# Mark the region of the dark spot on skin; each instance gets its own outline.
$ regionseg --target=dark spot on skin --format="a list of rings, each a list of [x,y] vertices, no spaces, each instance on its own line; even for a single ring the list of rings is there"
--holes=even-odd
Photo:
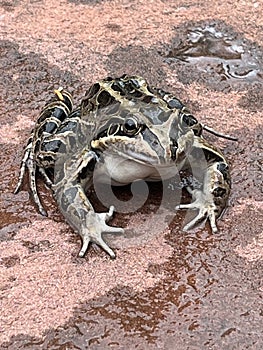
[[[151,102],[152,98],[152,96],[146,95],[147,96],[143,97],[142,101],[148,104],[149,103]]]
[[[93,84],[87,92],[86,91],[85,98],[83,99],[87,100],[85,99],[89,99],[91,98],[98,93],[100,89],[100,84],[98,83],[94,83],[96,84]]]
[[[82,116],[84,116],[91,111],[95,109],[96,109],[95,103],[90,100],[87,100],[83,99],[81,103],[81,108]]]
[[[129,81],[125,82],[125,88],[126,92],[131,93],[133,93],[135,89],[132,83],[128,80]]]
[[[32,136],[28,139],[27,146],[32,142],[33,138]],[[32,132],[32,131],[31,130],[31,132]]]
[[[96,163],[97,163],[95,158],[91,160],[86,167],[82,169],[79,175],[79,177],[80,181],[82,179],[86,179],[92,176],[92,171],[93,173]]]
[[[61,206],[64,211],[66,211],[68,210],[68,206],[73,203],[78,191],[78,188],[76,187],[71,187],[67,189],[62,193],[61,200]]]
[[[67,117],[67,113],[65,113],[65,112],[62,108],[58,107],[56,107],[52,113],[52,117],[54,117],[61,121],[62,121]]]
[[[164,91],[160,89],[159,89],[149,86],[147,86],[147,91],[148,89],[149,94],[151,94],[155,95],[158,90],[158,94],[159,92],[160,91]]]
[[[69,109],[71,111],[73,107],[72,102],[72,100],[66,95],[62,93],[64,99],[63,102]]]
[[[223,160],[223,158],[217,153],[204,148],[197,147],[193,147],[191,151],[191,155],[196,159],[199,159],[200,161],[200,165],[204,158],[205,156],[205,160],[211,164],[210,162],[222,162]]]
[[[136,98],[141,98],[143,95],[144,94],[140,91],[135,89],[135,90],[131,92],[131,95]]]
[[[222,174],[224,178],[224,180],[228,180],[229,178],[229,169],[228,165],[222,162],[221,161],[218,165],[217,163],[217,168]]]
[[[45,156],[41,158],[41,163],[46,165],[45,166],[45,167],[49,166],[46,164],[50,164],[50,167],[53,163],[54,165],[54,160],[53,156],[49,155],[50,156]]]
[[[178,148],[178,144],[176,140],[172,140],[171,139],[172,143],[170,147],[171,153],[171,158],[172,160],[176,160],[176,153]]]
[[[202,149],[201,151],[203,151],[205,156],[205,159],[208,161],[212,161],[210,160],[217,161],[222,161],[222,157],[219,154],[212,151],[210,151],[206,149]]]
[[[82,222],[86,222],[85,221],[87,215],[87,211],[84,207],[84,210],[83,208],[79,208],[77,212],[75,208],[73,209],[74,215],[74,216],[79,218]]]
[[[180,162],[184,159],[186,158],[186,154],[185,151],[182,151],[178,153],[176,159],[179,163]]]
[[[130,79],[131,84],[133,85],[135,89],[139,89],[140,88],[140,84],[139,84],[138,80],[134,79]]]
[[[53,133],[55,133],[56,129],[57,129],[58,125],[56,122],[50,121],[45,123],[38,129],[36,134],[38,138],[41,138],[43,134],[43,132],[46,132],[50,134]]]
[[[82,109],[78,108],[77,109],[73,111],[68,115],[67,119],[69,119],[81,117],[81,110]]]
[[[57,119],[57,120],[62,121],[67,117],[67,113],[65,113],[65,112],[62,108],[58,107],[51,107],[53,108],[46,109],[42,111],[37,121],[39,124],[45,121],[46,119],[51,117]],[[47,108],[47,107],[48,106],[44,107]]]
[[[40,133],[46,132],[49,133],[55,132],[55,131],[57,127],[57,123],[51,121],[51,122],[44,123],[46,124],[42,127],[44,128],[40,128]]]
[[[165,91],[159,88],[153,87],[148,86],[148,88],[147,86],[149,92],[153,94],[156,94],[163,99],[165,95],[169,94]]]
[[[114,80],[112,77],[107,77],[103,80],[106,82],[110,82]]]
[[[125,92],[123,88],[116,82],[114,82],[111,86],[111,88],[115,91],[121,93],[119,94],[123,96],[124,94],[125,96]]]
[[[194,135],[199,136],[202,134],[203,127],[202,126],[194,116],[190,114],[189,113],[186,109],[185,111],[180,111],[179,116],[180,126],[185,129],[191,129],[194,133]]]
[[[97,101],[99,105],[98,107],[104,107],[109,105],[115,101],[114,97],[110,95],[111,94],[104,90],[100,92],[97,98]]]
[[[178,109],[182,109],[184,105],[177,99],[175,98],[171,99],[167,102],[169,108],[174,109],[174,108]]]
[[[218,187],[214,190],[213,191],[213,196],[218,197],[223,197],[226,193],[226,189],[219,187]]]
[[[77,125],[77,121],[73,121],[69,119],[70,120],[68,120],[60,126],[56,134],[58,135],[59,134],[63,134],[65,132],[70,131],[74,131],[76,129]]]
[[[198,123],[197,119],[194,116],[186,114],[183,114],[183,118],[182,119],[184,123],[188,126],[192,126]]]
[[[38,150],[40,149],[40,145],[41,143],[39,139],[38,139],[35,145],[35,149]]]
[[[50,141],[43,141],[42,145],[41,146],[41,150],[45,152],[57,152],[60,148],[61,144],[61,140],[54,140]]]

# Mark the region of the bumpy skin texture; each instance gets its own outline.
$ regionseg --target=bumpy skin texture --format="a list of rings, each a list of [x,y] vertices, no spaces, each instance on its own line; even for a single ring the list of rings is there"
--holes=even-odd
[[[203,127],[178,99],[163,90],[149,87],[146,81],[141,77],[125,75],[119,78],[107,78],[92,85],[81,102],[80,106],[73,110],[72,96],[61,88],[55,91],[55,99],[48,103],[41,112],[24,153],[16,193],[20,189],[26,168],[29,172],[29,184],[36,204],[41,214],[47,215],[41,203],[36,189],[36,172],[40,172],[48,185],[52,187],[58,205],[69,224],[80,234],[83,243],[79,256],[83,257],[91,241],[100,246],[114,259],[115,254],[102,238],[102,232],[123,233],[123,228],[107,226],[108,220],[112,217],[114,209],[111,205],[108,213],[96,213],[86,195],[86,189],[91,185],[95,166],[98,179],[102,181],[109,177],[115,184],[126,184],[139,179],[160,180],[174,176],[174,169],[191,169],[194,174],[198,174],[198,188],[188,182],[187,190],[192,194],[193,201],[189,204],[178,205],[175,209],[198,209],[196,217],[183,228],[189,230],[201,221],[209,219],[213,233],[217,231],[216,220],[221,214],[226,206],[230,191],[230,177],[228,164],[220,151],[205,140],[202,135]]]

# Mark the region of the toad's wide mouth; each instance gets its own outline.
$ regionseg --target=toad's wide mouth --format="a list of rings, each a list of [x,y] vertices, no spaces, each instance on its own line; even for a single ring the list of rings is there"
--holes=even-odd
[[[116,154],[123,159],[129,160],[149,166],[157,167],[169,167],[173,162],[171,158],[167,155],[166,157],[163,149],[162,155],[155,149],[151,147],[140,138],[131,138],[121,136],[123,137],[106,137],[91,141],[91,146],[94,151],[98,151],[103,153],[107,152],[112,155]]]

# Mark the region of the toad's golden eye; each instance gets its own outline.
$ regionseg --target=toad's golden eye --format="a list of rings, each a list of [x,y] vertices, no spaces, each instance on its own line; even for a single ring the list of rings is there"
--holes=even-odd
[[[126,117],[122,128],[124,133],[128,135],[135,135],[139,128],[137,120],[131,117]]]

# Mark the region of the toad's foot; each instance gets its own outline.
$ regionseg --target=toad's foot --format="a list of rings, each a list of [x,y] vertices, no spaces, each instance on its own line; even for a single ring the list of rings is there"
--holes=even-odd
[[[108,226],[106,223],[111,219],[113,215],[114,208],[112,205],[107,213],[101,213],[89,212],[86,216],[86,225],[83,225],[80,232],[79,232],[82,238],[82,245],[81,249],[79,253],[79,257],[83,257],[87,250],[90,242],[95,243],[102,248],[109,254],[113,260],[116,256],[112,249],[108,246],[102,238],[102,234],[103,232],[107,233],[111,233],[124,234],[124,228],[114,227]]]
[[[184,226],[183,230],[186,231],[191,229],[199,223],[204,220],[209,219],[211,228],[215,234],[218,230],[216,223],[217,211],[217,207],[214,202],[212,195],[207,198],[207,194],[206,196],[201,190],[197,189],[192,190],[188,186],[187,190],[192,194],[193,199],[194,199],[192,203],[188,204],[181,204],[177,206],[176,205],[176,209],[188,209],[199,210],[199,211],[196,217],[187,224]]]

